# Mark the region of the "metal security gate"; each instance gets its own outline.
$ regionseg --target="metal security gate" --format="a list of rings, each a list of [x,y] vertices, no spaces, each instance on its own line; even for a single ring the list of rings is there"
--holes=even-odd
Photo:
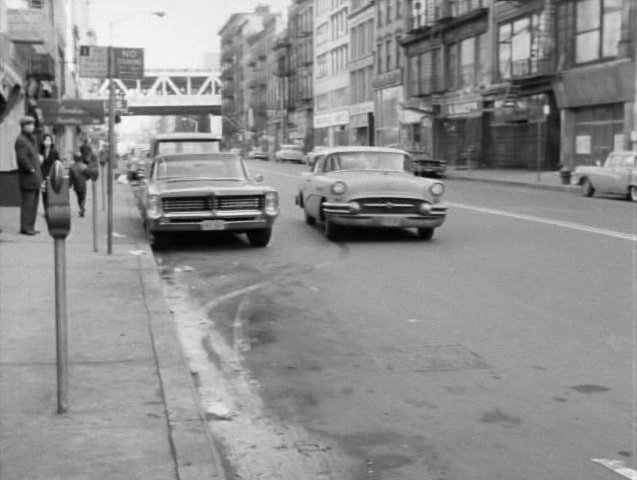
[[[597,162],[604,162],[609,152],[623,148],[624,118],[624,107],[623,103],[601,105],[574,109],[574,148],[576,165],[593,165]]]

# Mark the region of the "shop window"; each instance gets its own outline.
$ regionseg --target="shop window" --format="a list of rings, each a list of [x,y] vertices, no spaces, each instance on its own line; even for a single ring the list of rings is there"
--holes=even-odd
[[[621,29],[621,0],[578,0],[576,4],[576,14],[575,59],[576,63],[587,63],[617,56]]]

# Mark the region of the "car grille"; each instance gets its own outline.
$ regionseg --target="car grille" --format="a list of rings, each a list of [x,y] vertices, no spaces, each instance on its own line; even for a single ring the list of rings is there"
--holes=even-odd
[[[205,197],[166,197],[162,198],[162,208],[165,213],[181,212],[198,212],[212,209],[212,197],[207,196]]]
[[[407,214],[418,213],[417,207],[423,201],[419,199],[391,198],[386,197],[381,197],[377,198],[367,198],[355,200],[361,205],[361,214]]]
[[[265,201],[264,196],[260,195],[258,196],[223,196],[215,197],[216,209],[221,210],[259,210],[264,208]]]
[[[171,213],[198,212],[216,210],[226,211],[241,210],[260,210],[264,208],[265,200],[263,195],[257,195],[247,196],[221,196],[217,197],[213,196],[197,197],[166,197],[162,198],[162,207],[164,212]]]

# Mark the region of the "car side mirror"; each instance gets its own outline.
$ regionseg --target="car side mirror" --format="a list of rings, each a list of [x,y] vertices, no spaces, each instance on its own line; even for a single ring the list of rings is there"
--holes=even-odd
[[[264,177],[263,175],[259,173],[260,174],[255,175],[255,181],[258,183],[262,183],[264,181]]]

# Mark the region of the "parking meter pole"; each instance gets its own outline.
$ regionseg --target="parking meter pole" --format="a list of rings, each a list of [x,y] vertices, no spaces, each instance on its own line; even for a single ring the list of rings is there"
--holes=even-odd
[[[104,169],[105,171],[105,166],[101,166],[101,189],[102,207],[102,211],[105,211],[106,207],[106,194],[105,196],[106,191],[105,178],[105,174]]]
[[[109,60],[108,64],[109,90],[109,122],[108,126],[109,158],[107,165],[107,184],[108,188],[107,197],[108,201],[107,216],[107,254],[112,256],[113,250],[113,171],[115,159],[115,144],[114,131],[115,113],[114,109],[115,93],[115,87],[113,79],[114,55],[114,50],[112,46],[109,46]]]
[[[54,240],[55,309],[56,343],[57,365],[57,411],[61,414],[67,413],[68,407],[68,359],[67,336],[67,305],[65,240],[71,230],[71,213],[69,193],[69,180],[65,176],[63,164],[59,160],[54,162],[49,176],[46,181],[47,200],[46,209],[46,220],[49,233]]]
[[[67,313],[66,280],[65,238],[54,238],[55,285],[55,298],[56,332],[57,382],[57,412],[62,415],[68,411],[68,376]]]
[[[93,179],[92,184],[92,217],[93,239],[93,251],[98,253],[98,208],[97,204],[98,200],[97,185],[97,181]]]

